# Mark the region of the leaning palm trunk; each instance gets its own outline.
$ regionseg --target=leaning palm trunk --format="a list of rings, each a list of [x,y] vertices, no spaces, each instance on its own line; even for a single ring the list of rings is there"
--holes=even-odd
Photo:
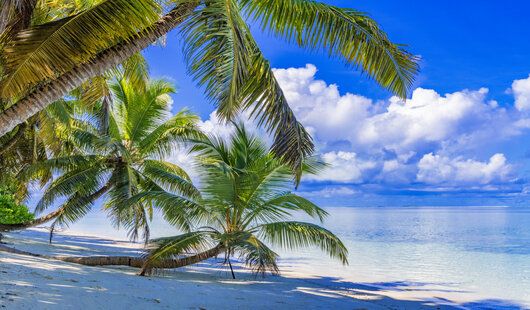
[[[48,259],[53,259],[71,263],[79,264],[89,266],[128,266],[142,269],[138,275],[143,276],[149,275],[153,269],[172,269],[192,265],[213,257],[217,256],[224,251],[224,247],[220,245],[208,250],[191,256],[183,257],[184,258],[166,260],[155,263],[149,263],[144,258],[128,256],[93,256],[81,257],[59,256],[52,256],[33,253],[16,249],[0,244],[0,251],[17,254]]]
[[[134,37],[103,51],[98,54],[89,62],[78,65],[68,72],[49,82],[44,84],[20,100],[15,104],[0,114],[0,136],[4,135],[46,107],[53,102],[61,98],[77,87],[85,81],[91,78],[102,74],[109,69],[121,63],[136,53],[144,49],[184,21],[187,15],[193,11],[198,4],[196,1],[190,1],[176,6],[176,7],[150,27],[140,32]]]
[[[206,251],[190,256],[178,259],[165,260],[157,262],[151,262],[147,260],[144,261],[141,267],[140,276],[145,276],[151,274],[153,269],[173,269],[195,264],[205,260],[211,258],[215,257],[224,252],[225,248],[220,244],[215,247]]]

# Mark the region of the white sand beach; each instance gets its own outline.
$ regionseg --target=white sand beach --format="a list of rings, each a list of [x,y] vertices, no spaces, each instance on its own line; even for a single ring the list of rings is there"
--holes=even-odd
[[[336,278],[312,276],[305,271],[282,266],[282,276],[255,277],[241,266],[236,266],[236,280],[232,280],[227,268],[214,260],[190,267],[168,272],[151,277],[141,277],[136,275],[137,270],[126,267],[90,267],[53,260],[9,253],[0,252],[0,307],[10,309],[71,309],[78,306],[84,309],[364,309],[459,309],[468,308],[440,297],[428,290],[408,290],[395,287],[383,288],[375,284],[346,282]],[[48,245],[48,235],[46,229],[32,229],[16,233],[7,234],[4,246],[46,255],[139,255],[141,245],[94,237],[72,234],[57,234],[52,245]]]

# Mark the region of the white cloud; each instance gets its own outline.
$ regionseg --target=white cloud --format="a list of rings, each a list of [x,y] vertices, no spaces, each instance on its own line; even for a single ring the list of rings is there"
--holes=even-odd
[[[221,120],[218,116],[215,110],[209,115],[209,119],[203,121],[202,119],[199,123],[199,126],[204,133],[209,134],[213,134],[223,138],[227,140],[234,131],[234,127],[231,123],[227,123]]]
[[[389,149],[399,153],[413,151],[420,151],[433,144],[439,144],[451,137],[464,131],[476,128],[484,114],[490,113],[491,107],[484,102],[487,89],[481,89],[477,91],[462,91],[442,96],[432,90],[419,88],[414,91],[411,99],[406,102],[391,97],[389,104],[384,112],[373,115],[366,119],[355,137],[360,145],[366,145]]]
[[[332,197],[341,196],[350,196],[358,194],[358,191],[346,186],[340,186],[336,187],[326,187],[320,190],[314,191],[300,192],[299,194],[306,197],[328,198]]]
[[[296,114],[304,124],[312,129],[321,148],[325,149],[333,145],[333,141],[341,140],[349,142],[356,153],[379,153],[383,150],[390,150],[398,154],[421,151],[425,151],[441,144],[457,135],[468,133],[491,127],[486,121],[494,115],[503,120],[506,112],[493,101],[486,99],[488,91],[485,87],[475,91],[465,90],[442,96],[433,90],[419,88],[414,91],[411,98],[405,102],[394,97],[386,102],[381,101],[377,102],[365,97],[348,93],[341,95],[337,85],[326,83],[315,78],[316,66],[307,65],[303,68],[276,69],[275,74]]]
[[[515,107],[520,111],[526,111],[530,110],[530,74],[529,77],[525,79],[515,80],[512,84],[511,90],[515,98]]]
[[[497,101],[487,98],[489,89],[465,90],[443,95],[434,90],[419,88],[413,91],[411,98],[405,102],[395,97],[385,101],[375,101],[366,97],[349,93],[341,94],[337,85],[316,79],[317,67],[309,64],[301,68],[276,69],[275,74],[298,118],[311,132],[325,160],[334,165],[313,180],[358,183],[366,182],[401,183],[414,182],[419,175],[423,182],[438,182],[433,178],[429,178],[427,167],[420,173],[418,163],[421,158],[426,165],[431,153],[447,161],[452,173],[462,181],[469,179],[484,183],[507,180],[496,175],[509,165],[505,163],[497,170],[487,174],[488,167],[494,167],[496,160],[505,159],[495,155],[492,162],[479,169],[480,162],[464,159],[461,155],[472,154],[478,148],[504,141],[508,138],[524,133],[530,126],[530,119],[526,119],[517,109],[508,109],[499,105]],[[520,105],[523,100],[528,100],[530,109],[530,76],[529,79],[514,82],[513,90]],[[482,171],[481,178],[474,178],[478,170]],[[458,158],[452,161],[449,157]]]
[[[361,183],[364,179],[364,174],[370,170],[376,167],[376,162],[370,161],[360,160],[355,153],[338,151],[340,152],[330,152],[321,155],[322,159],[330,166],[317,175],[307,177],[308,180],[327,181],[331,181],[349,183]]]
[[[360,184],[371,183],[407,185],[418,181],[428,185],[440,185],[446,188],[479,185],[483,188],[489,184],[496,184],[514,181],[514,171],[504,155],[499,153],[484,162],[466,158],[475,153],[477,149],[488,149],[491,153],[477,154],[488,157],[497,151],[486,147],[524,133],[530,129],[530,118],[518,111],[530,108],[530,78],[513,82],[512,91],[515,97],[515,108],[507,108],[488,97],[488,89],[463,90],[443,95],[434,90],[421,88],[414,90],[410,99],[405,102],[395,97],[378,101],[362,96],[349,93],[341,94],[337,85],[316,79],[317,67],[309,64],[301,68],[275,69],[275,74],[295,114],[313,136],[323,160],[330,164],[320,175],[306,177],[310,181]],[[200,122],[200,127],[206,132],[228,138],[233,131],[232,126],[223,123],[214,112],[207,119]],[[263,130],[258,130],[246,114],[242,118],[247,127],[265,137]],[[181,154],[177,154],[172,160],[186,164],[188,160]]]
[[[507,164],[505,155],[500,153],[493,155],[487,162],[483,162],[470,159],[464,159],[460,157],[451,158],[430,153],[423,156],[418,165],[417,181],[433,184],[442,184],[446,183],[457,184],[468,184],[472,185],[479,184],[486,184],[500,182],[506,182],[512,179],[511,173],[512,169],[511,165]]]

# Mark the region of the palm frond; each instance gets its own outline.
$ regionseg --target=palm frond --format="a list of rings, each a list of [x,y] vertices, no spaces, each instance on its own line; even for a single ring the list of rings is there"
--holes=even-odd
[[[36,26],[18,33],[4,48],[5,65],[7,76],[2,82],[2,90],[1,94],[4,98],[15,97],[37,83],[56,76],[69,70],[79,63],[85,62],[100,51],[113,45],[122,40],[126,40],[141,30],[147,27],[157,20],[159,8],[155,0],[106,0],[75,15]]]
[[[235,250],[239,252],[240,256],[248,267],[250,267],[253,272],[264,276],[267,271],[273,274],[279,274],[279,269],[277,263],[278,254],[268,247],[255,236],[252,235],[247,238],[239,242],[234,246]]]
[[[148,83],[149,73],[149,68],[148,64],[146,60],[141,53],[136,53],[131,57],[126,60],[122,65],[123,77],[131,83],[135,88],[140,90],[146,88]]]
[[[9,38],[10,35],[15,34],[22,29],[26,28],[31,24],[31,20],[37,5],[37,0],[4,0],[0,6],[0,37]],[[0,44],[1,46],[2,39],[0,39]]]
[[[170,114],[168,108],[171,99],[170,94],[175,92],[174,86],[170,83],[164,80],[151,80],[145,91],[140,91],[134,88],[134,84],[128,83],[129,87],[125,89],[129,91],[128,98],[130,104],[125,104],[124,107],[127,111],[127,122],[126,126],[128,137],[131,141],[139,141],[154,128],[154,126],[159,124],[160,120],[169,118]]]
[[[104,181],[104,177],[101,165],[96,163],[95,165],[87,167],[79,167],[78,169],[65,173],[51,183],[49,187],[45,191],[41,198],[37,204],[36,209],[37,212],[41,212],[53,204],[58,198],[65,197],[69,197],[75,193],[82,195],[90,191],[94,188],[99,186]]]
[[[201,196],[198,190],[193,184],[187,173],[181,168],[174,164],[168,162],[152,160],[146,160],[142,171],[143,175],[165,188],[173,192],[178,192],[188,197],[196,198]]]
[[[61,173],[67,171],[71,171],[75,169],[86,167],[92,167],[101,157],[94,155],[89,156],[77,155],[70,155],[72,156],[58,157],[49,159],[42,161],[38,161],[29,166],[26,167],[20,172],[19,177],[23,180],[33,180],[38,179],[44,174],[48,174],[50,171],[54,173]]]
[[[339,238],[329,231],[317,225],[308,223],[289,221],[284,222],[278,222],[265,224],[257,226],[256,229],[261,236],[272,243],[287,249],[295,249],[305,247],[317,246],[331,257],[339,259],[343,264],[347,264],[348,251]]]
[[[78,192],[73,195],[66,200],[60,207],[61,212],[55,219],[52,224],[52,228],[59,226],[68,227],[69,225],[78,221],[88,214],[93,206],[96,200],[106,193],[110,185],[106,184],[98,189],[95,188],[90,191],[85,191],[85,193]]]
[[[243,217],[245,227],[249,225],[254,221],[265,223],[274,221],[278,221],[293,214],[289,211],[302,212],[322,222],[328,214],[327,212],[310,201],[304,198],[289,192],[283,192],[257,205],[249,205]]]
[[[213,232],[207,231],[194,231],[171,237],[161,238],[153,240],[150,245],[150,250],[146,258],[147,265],[151,265],[169,259],[176,258],[182,255],[192,252],[200,252],[212,246],[211,236]]]
[[[126,209],[127,207],[139,203],[148,203],[153,205],[157,208],[161,210],[164,218],[168,223],[184,231],[189,231],[195,222],[199,222],[206,217],[207,212],[201,204],[191,199],[162,190],[163,191],[143,191],[124,201],[123,205]]]
[[[323,50],[331,56],[338,57],[346,63],[360,69],[376,80],[380,85],[405,99],[419,69],[417,57],[404,50],[402,46],[392,43],[377,23],[366,14],[355,10],[342,8],[311,0],[273,0],[257,1],[243,0],[243,5],[249,15],[256,21],[262,24],[262,28],[272,33],[298,45],[312,50]]]
[[[147,134],[139,143],[139,149],[147,156],[154,156],[158,158],[165,158],[174,152],[174,149],[180,145],[202,137],[202,134],[197,125],[199,119],[197,115],[191,113],[187,110],[182,110],[166,121],[159,125]]]
[[[264,125],[269,132],[273,132],[275,137],[274,150],[276,154],[295,169],[300,170],[303,159],[311,154],[314,148],[311,137],[297,120],[273,74],[269,63],[265,59],[253,38],[247,25],[239,14],[240,10],[238,2],[234,0],[224,1],[217,0],[208,2],[202,10],[197,10],[183,27],[183,32],[187,43],[185,53],[190,71],[199,84],[206,86],[207,94],[218,107],[218,113],[224,120],[233,120],[237,113],[244,109],[250,109],[253,117],[257,118],[260,125]],[[301,173],[297,173],[296,182],[300,179]]]

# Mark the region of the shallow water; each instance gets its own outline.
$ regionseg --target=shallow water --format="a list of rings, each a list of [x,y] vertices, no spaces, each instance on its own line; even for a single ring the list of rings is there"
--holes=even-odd
[[[281,251],[283,267],[289,271],[296,271],[316,275],[315,281],[320,281],[324,284],[346,286],[355,283],[367,283],[370,290],[400,291],[409,294],[413,297],[436,296],[438,301],[446,299],[467,302],[469,307],[487,309],[513,309],[530,307],[530,209],[506,207],[402,207],[398,208],[380,207],[326,208],[330,214],[324,225],[342,238],[349,250],[349,267],[330,261],[316,250],[300,250],[293,253]],[[85,220],[72,226],[72,230],[104,236],[124,238],[126,233],[114,231],[100,213],[91,213]],[[171,227],[156,220],[153,231],[153,236],[171,235],[175,232]]]

